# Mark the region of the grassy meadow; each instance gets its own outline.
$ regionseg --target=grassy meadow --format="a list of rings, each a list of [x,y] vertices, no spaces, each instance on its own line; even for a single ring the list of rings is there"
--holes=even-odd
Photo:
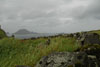
[[[68,38],[60,36],[59,37],[51,38],[51,42],[50,45],[47,46],[46,43],[47,39],[45,38],[40,38],[33,40],[30,39],[26,40],[22,40],[11,38],[4,38],[0,40],[0,67],[15,67],[17,65],[28,65],[34,67],[37,62],[44,56],[46,56],[51,53],[54,52],[60,52],[69,51],[73,51],[80,47],[79,45],[74,38]]]

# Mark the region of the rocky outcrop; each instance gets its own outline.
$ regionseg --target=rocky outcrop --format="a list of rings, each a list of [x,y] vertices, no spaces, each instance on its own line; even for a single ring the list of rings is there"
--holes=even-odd
[[[86,45],[82,47],[78,50],[79,51],[77,52],[82,51],[88,54],[89,55],[93,55],[97,57],[99,60],[100,58],[100,45]]]
[[[80,36],[78,39],[80,41],[81,45],[88,44],[92,44],[90,45],[96,44],[100,44],[100,36],[98,34],[94,33],[85,33],[81,35]]]
[[[83,46],[77,50],[78,51],[72,52],[63,52],[53,53],[49,55],[44,57],[39,61],[35,67],[100,67],[100,35],[95,33],[81,32],[83,33],[79,33],[69,34],[65,37],[72,37],[76,38],[77,41],[81,43],[80,44]]]
[[[73,37],[82,45],[89,44],[93,44],[91,45],[96,44],[100,44],[100,35],[96,33],[83,32],[79,33],[80,32],[76,33],[67,34],[66,37]]]
[[[100,67],[99,62],[99,61],[95,55],[88,55],[87,53],[83,52],[61,52],[57,53],[53,53],[49,55],[42,58],[35,67]]]
[[[98,34],[94,33],[83,32],[81,33],[68,34],[67,37],[74,37],[79,41],[82,46],[83,47],[77,50],[79,51],[75,52],[67,52],[53,53],[49,55],[44,57],[40,60],[36,66],[37,67],[100,67],[100,63],[99,65],[100,61],[100,45],[94,45],[96,44],[100,44],[100,36]],[[89,45],[86,44],[91,44]]]

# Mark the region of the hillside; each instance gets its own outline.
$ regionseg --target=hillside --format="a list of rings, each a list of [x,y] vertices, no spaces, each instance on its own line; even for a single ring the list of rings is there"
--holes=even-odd
[[[7,37],[7,36],[4,30],[0,29],[0,39],[6,37]]]

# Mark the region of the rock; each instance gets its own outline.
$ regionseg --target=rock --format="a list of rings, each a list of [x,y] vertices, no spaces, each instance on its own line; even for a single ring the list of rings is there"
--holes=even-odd
[[[46,42],[46,45],[50,45],[51,41],[49,38]]]
[[[15,67],[32,67],[30,66],[26,66],[22,65],[18,65]]]
[[[100,58],[100,45],[86,45],[82,47],[81,47],[79,51],[83,51],[89,55],[92,55],[98,57],[96,58]]]
[[[96,44],[100,44],[100,42],[99,35],[95,33],[84,33],[86,34],[82,34],[80,37],[80,41],[79,39],[81,45],[88,44],[92,44],[90,45]]]
[[[93,67],[91,66],[96,67],[100,67],[99,62],[96,56],[88,55],[84,52],[60,52],[58,53],[53,53],[49,55],[42,58],[35,67]]]

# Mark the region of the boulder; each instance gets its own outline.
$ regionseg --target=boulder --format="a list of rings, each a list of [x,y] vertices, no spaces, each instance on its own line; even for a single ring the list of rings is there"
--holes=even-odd
[[[51,39],[49,37],[45,44],[46,45],[50,45],[51,41]]]
[[[96,56],[92,55],[89,55],[84,52],[60,52],[56,53],[53,53],[49,55],[44,57],[39,61],[35,67],[100,67],[99,62]]]
[[[100,56],[100,45],[86,45],[82,47],[77,51],[83,51],[89,55],[93,55],[97,57],[99,60]]]
[[[77,39],[80,41],[81,45],[88,44],[92,44],[90,45],[96,44],[100,44],[100,39],[98,34],[94,33],[85,33],[81,35],[80,38],[81,39]]]

